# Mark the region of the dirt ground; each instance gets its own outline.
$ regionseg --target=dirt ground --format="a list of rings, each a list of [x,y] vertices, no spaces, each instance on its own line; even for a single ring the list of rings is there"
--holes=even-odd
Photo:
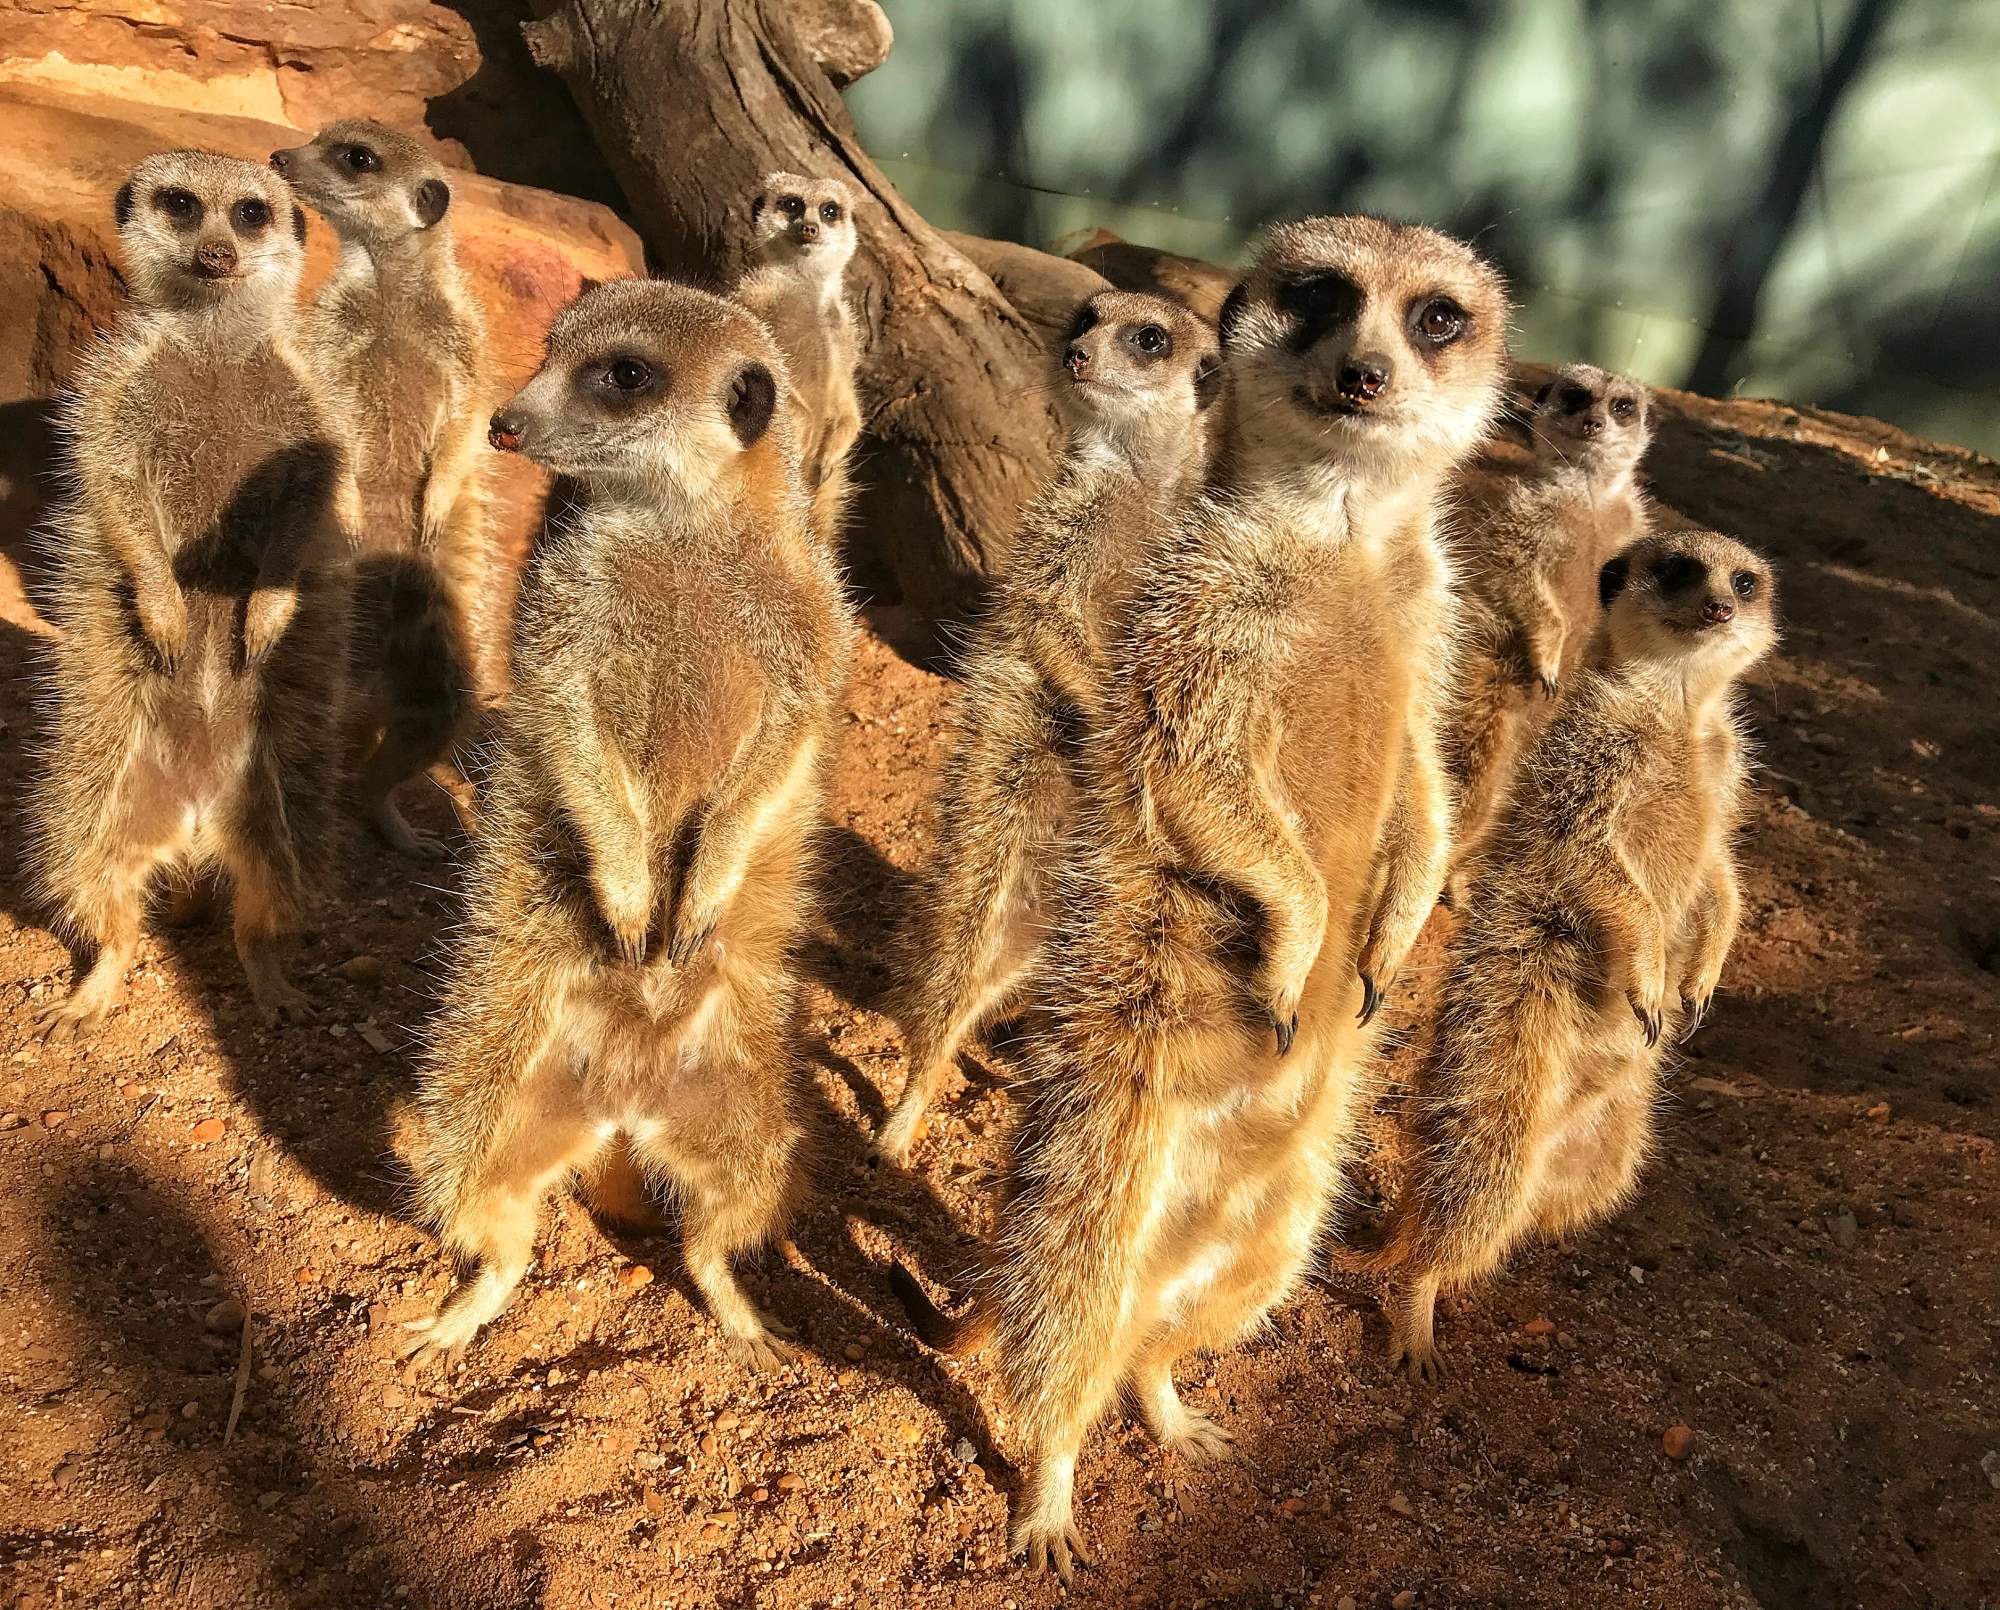
[[[308,937],[297,965],[322,1021],[272,1032],[253,1026],[225,927],[149,939],[123,1011],[81,1050],[33,1044],[31,1015],[68,984],[69,958],[29,906],[12,850],[31,719],[30,640],[18,599],[0,640],[0,1402],[0,1558],[16,1606],[1045,1606],[1065,1596],[1003,1560],[1011,1471],[984,1420],[989,1370],[932,1357],[904,1330],[884,1280],[892,1253],[949,1276],[981,1230],[1008,1112],[1005,1060],[974,1054],[908,1175],[870,1173],[863,1150],[904,1074],[895,1027],[878,1013],[883,937],[917,859],[950,686],[871,639],[860,660],[834,804],[826,926],[814,944],[810,1039],[820,1145],[794,1257],[771,1252],[750,1285],[805,1338],[803,1362],[774,1378],[740,1373],[691,1299],[673,1239],[609,1235],[568,1199],[546,1209],[539,1269],[452,1379],[405,1380],[391,1358],[400,1320],[429,1311],[448,1270],[406,1208],[394,1139],[453,889],[356,845],[347,896]],[[1068,1597],[1089,1606],[1970,1608],[2000,1604],[2000,1196],[1995,1034],[2000,1022],[2000,468],[1863,421],[1673,397],[1651,474],[1668,503],[1761,545],[1781,566],[1787,642],[1750,698],[1763,764],[1743,858],[1747,918],[1718,1009],[1673,1070],[1658,1161],[1635,1208],[1570,1248],[1539,1250],[1442,1318],[1452,1373],[1439,1390],[1391,1376],[1367,1285],[1322,1273],[1254,1344],[1186,1371],[1183,1384],[1235,1428],[1247,1457],[1218,1471],[1184,1468],[1116,1419],[1090,1440],[1079,1478],[1083,1524],[1098,1561]],[[417,811],[438,832],[451,818],[435,796]],[[1390,1135],[1394,1065],[1374,1133]]]

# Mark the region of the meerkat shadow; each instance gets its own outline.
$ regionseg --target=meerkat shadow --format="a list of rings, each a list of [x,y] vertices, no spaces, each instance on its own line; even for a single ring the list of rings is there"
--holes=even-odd
[[[809,978],[859,1010],[882,1011],[889,999],[891,980],[890,958],[897,915],[909,897],[911,877],[889,861],[873,843],[848,826],[830,827],[822,842],[818,879],[819,924],[807,942],[804,958]]]

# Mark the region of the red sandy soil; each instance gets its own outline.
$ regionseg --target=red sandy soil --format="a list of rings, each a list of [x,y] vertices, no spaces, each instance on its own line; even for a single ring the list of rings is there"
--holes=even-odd
[[[897,1032],[878,1012],[884,936],[916,859],[951,686],[871,640],[859,663],[833,811],[827,919],[814,945],[810,1037],[820,1143],[795,1256],[768,1254],[750,1284],[806,1341],[796,1369],[753,1379],[731,1364],[681,1276],[673,1238],[610,1235],[569,1199],[546,1209],[539,1269],[452,1379],[405,1380],[392,1358],[399,1322],[433,1307],[448,1270],[406,1208],[395,1138],[453,886],[355,847],[346,898],[324,912],[297,960],[322,1021],[272,1032],[253,1026],[224,926],[149,939],[123,1011],[81,1050],[35,1045],[31,1016],[67,986],[69,958],[30,908],[12,853],[0,859],[0,1549],[17,1606],[1048,1606],[1064,1595],[1003,1561],[1011,1467],[987,1430],[988,1368],[939,1362],[906,1333],[883,1278],[892,1253],[949,1277],[983,1228],[1008,1109],[1004,1060],[976,1053],[908,1175],[870,1172],[864,1144],[903,1079]],[[1079,1474],[1083,1523],[1098,1562],[1069,1595],[1079,1604],[1377,1607],[1973,1607],[2000,1603],[2000,1313],[1996,1295],[1996,959],[2000,957],[2000,467],[1857,420],[1671,397],[1652,475],[1668,503],[1763,546],[1782,566],[1787,642],[1750,697],[1764,767],[1743,853],[1747,919],[1719,1009],[1673,1070],[1658,1160],[1634,1209],[1568,1248],[1539,1250],[1443,1316],[1452,1374],[1435,1390],[1391,1376],[1367,1284],[1322,1272],[1251,1346],[1184,1370],[1184,1386],[1236,1430],[1246,1458],[1216,1471],[1185,1468],[1120,1419],[1092,1438]],[[32,712],[19,599],[0,631],[0,842],[12,845]],[[239,1426],[226,1438],[248,1310],[250,1352]],[[1404,1053],[1384,1072],[1382,1142]],[[452,818],[435,796],[417,814],[442,833]],[[1423,980],[1397,1004],[1419,1025]]]

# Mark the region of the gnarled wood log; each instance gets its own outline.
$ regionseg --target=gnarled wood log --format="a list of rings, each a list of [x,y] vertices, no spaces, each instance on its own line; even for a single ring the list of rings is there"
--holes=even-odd
[[[747,244],[748,202],[763,174],[778,169],[841,176],[867,199],[856,211],[860,242],[848,283],[865,344],[859,378],[866,421],[856,476],[864,487],[849,542],[849,567],[863,593],[933,623],[966,618],[986,574],[1003,558],[1019,507],[1054,463],[1059,436],[1040,390],[1043,357],[1036,333],[983,272],[910,208],[864,150],[833,85],[801,39],[786,0],[565,0],[550,16],[523,26],[532,54],[564,77],[620,184],[658,267],[672,274],[720,281]]]
[[[1125,241],[1109,231],[1101,230],[1070,253],[1070,260],[1091,268],[1120,289],[1151,292],[1176,299],[1213,324],[1237,276],[1234,271],[1216,264]]]

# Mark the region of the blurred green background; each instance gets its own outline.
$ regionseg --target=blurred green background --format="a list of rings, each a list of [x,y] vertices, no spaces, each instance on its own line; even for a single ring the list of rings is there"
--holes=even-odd
[[[1297,0],[887,0],[897,39],[888,63],[847,92],[865,143],[932,222],[1041,245],[1098,224],[1136,241],[1232,263],[1260,224],[1300,213],[1358,209],[1437,223],[1476,240],[1507,268],[1518,302],[1516,350],[1525,358],[1587,358],[1663,384],[1805,402],[1881,416],[1923,434],[2000,454],[2000,0]]]

